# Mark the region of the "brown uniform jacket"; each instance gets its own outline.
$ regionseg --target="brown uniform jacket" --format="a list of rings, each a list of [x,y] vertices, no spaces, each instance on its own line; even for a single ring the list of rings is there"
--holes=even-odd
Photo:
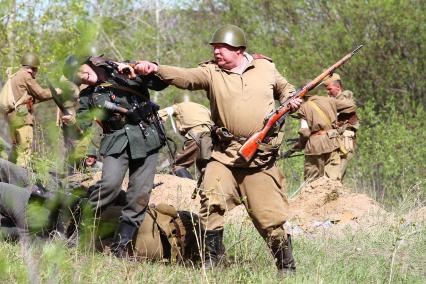
[[[225,127],[236,137],[246,138],[262,129],[265,116],[275,109],[275,100],[282,102],[290,96],[294,89],[276,69],[275,64],[265,59],[254,59],[246,53],[249,62],[241,75],[222,69],[213,61],[205,62],[195,68],[183,68],[159,65],[157,75],[168,83],[183,89],[196,90],[205,90],[210,101],[213,122],[220,127]],[[232,140],[228,145],[215,145],[213,150],[212,157],[222,163],[230,166],[247,167],[256,167],[264,165],[274,159],[272,155],[261,157],[257,155],[252,161],[247,162],[237,153],[241,145],[240,141]]]
[[[337,131],[335,127],[337,116],[337,112],[344,113],[350,113],[355,111],[356,107],[353,101],[347,99],[337,100],[330,97],[316,96],[312,96],[305,102],[301,106],[298,112],[299,116],[307,122],[309,128],[302,128],[298,131],[302,136],[309,137],[305,147],[305,155],[318,155],[331,152],[340,147],[337,139],[338,135]],[[318,111],[313,105],[314,104],[322,111]]]
[[[189,139],[193,139],[191,135],[195,135],[204,132],[209,132],[213,125],[211,118],[211,114],[209,110],[202,105],[192,102],[181,102],[183,103],[174,104],[172,107],[174,111],[173,115],[176,119],[176,126],[180,134],[184,136]],[[158,112],[163,121],[167,120],[168,116],[167,112],[164,108]]]
[[[18,72],[14,74],[11,80],[12,91],[16,102],[22,102],[17,106],[26,104],[30,99],[34,103],[46,100],[51,99],[51,93],[49,89],[45,89],[40,86],[32,75],[25,68],[21,68]],[[30,124],[31,126],[34,122],[34,117],[32,114],[32,108],[27,111],[29,111],[25,118],[25,124]],[[15,111],[9,113],[7,117],[11,118],[15,115]]]
[[[346,130],[351,130],[356,132],[358,130],[359,126],[359,120],[355,112],[349,114],[345,113],[341,113],[343,114],[338,113],[338,121],[340,121],[340,127],[342,127]],[[349,90],[343,90],[339,95],[334,98],[337,100],[350,100],[355,106],[355,102],[353,96],[353,92]]]

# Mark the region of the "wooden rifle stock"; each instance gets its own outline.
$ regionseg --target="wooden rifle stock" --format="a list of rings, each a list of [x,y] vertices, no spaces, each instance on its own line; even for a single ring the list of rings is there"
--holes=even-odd
[[[239,150],[239,154],[247,161],[252,159],[259,147],[260,143],[262,143],[267,136],[270,130],[284,115],[289,114],[290,108],[290,101],[295,98],[302,98],[307,93],[313,89],[321,83],[327,76],[331,76],[334,72],[334,71],[340,67],[350,59],[359,49],[363,47],[363,45],[360,45],[354,50],[346,55],[306,85],[304,86],[288,99],[275,111],[267,116],[265,125],[260,131],[255,133],[249,137]]]

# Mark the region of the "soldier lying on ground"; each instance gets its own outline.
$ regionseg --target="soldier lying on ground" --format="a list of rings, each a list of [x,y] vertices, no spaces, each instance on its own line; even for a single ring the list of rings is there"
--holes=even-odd
[[[89,193],[85,193],[83,197],[77,194],[75,188],[72,192],[60,191],[51,192],[39,185],[30,185],[28,171],[7,161],[0,161],[0,228],[0,237],[10,240],[17,240],[24,235],[43,237],[58,236],[74,243],[78,235],[76,229],[81,227],[75,223],[81,219],[81,210]],[[198,259],[201,250],[199,248],[201,227],[198,221],[198,216],[187,211],[178,211],[170,205],[162,204],[155,205],[151,204],[147,209],[146,215],[133,240],[134,246],[129,254],[140,260],[148,259],[153,260],[166,260],[177,261]],[[91,239],[100,240],[95,244],[98,249],[103,250],[113,243],[115,231],[118,225],[121,212],[126,203],[126,192],[122,190],[112,205],[103,209],[99,214],[99,220],[96,232],[99,236]],[[21,187],[16,184],[26,186]]]

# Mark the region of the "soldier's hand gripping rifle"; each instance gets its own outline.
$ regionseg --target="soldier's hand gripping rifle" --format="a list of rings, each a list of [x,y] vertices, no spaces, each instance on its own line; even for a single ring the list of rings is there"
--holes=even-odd
[[[131,69],[132,68],[133,68],[137,65],[134,63],[129,63],[125,62],[122,64],[125,64],[129,66],[130,67],[126,67],[120,70],[119,68],[119,64],[116,62],[110,60],[106,60],[105,63],[115,70],[120,72],[130,77],[131,78],[135,78],[136,76],[136,75],[133,70],[133,73]]]
[[[270,131],[277,123],[280,127],[284,120],[290,113],[290,101],[295,98],[301,98],[307,93],[313,89],[317,86],[328,76],[332,75],[337,68],[341,67],[345,63],[353,56],[354,56],[359,49],[363,47],[363,45],[359,45],[355,50],[345,56],[318,76],[313,80],[304,86],[288,99],[274,111],[268,115],[265,119],[265,124],[262,130],[253,134],[251,137],[249,137],[239,150],[239,154],[247,161],[248,161],[254,156],[260,145],[268,135]]]
[[[67,116],[71,116],[74,115],[70,113],[64,106],[64,100],[58,93],[54,87],[48,79],[47,81],[48,87],[50,90],[52,95],[52,99],[57,106],[59,108],[63,115]],[[81,128],[79,127],[77,123],[73,123],[72,125],[73,125],[78,132],[78,133],[82,134],[83,132]]]

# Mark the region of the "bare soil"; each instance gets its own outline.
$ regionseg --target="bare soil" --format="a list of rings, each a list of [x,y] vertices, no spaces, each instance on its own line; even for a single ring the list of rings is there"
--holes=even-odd
[[[365,194],[355,193],[338,182],[325,178],[321,178],[303,186],[299,191],[296,196],[289,200],[289,215],[286,227],[294,234],[305,233],[309,234],[327,231],[337,235],[348,230],[353,231],[359,228],[375,226],[392,217],[377,202]],[[196,181],[165,174],[156,174],[154,183],[158,185],[152,190],[151,203],[155,204],[164,203],[172,205],[179,210],[198,212],[200,207],[198,194],[195,199],[191,198],[196,187]],[[249,218],[243,206],[239,206],[226,214],[226,221],[235,223],[250,222]],[[426,222],[426,206],[407,214],[406,220],[411,221]],[[123,182],[123,189],[127,189],[128,179]],[[94,176],[92,182],[100,178],[99,173]]]

